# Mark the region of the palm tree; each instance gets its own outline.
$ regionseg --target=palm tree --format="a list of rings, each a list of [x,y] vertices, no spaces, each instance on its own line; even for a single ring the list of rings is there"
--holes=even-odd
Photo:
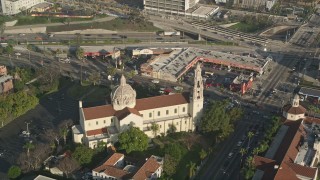
[[[208,153],[203,149],[199,152],[199,154],[201,161],[201,162],[207,157]]]
[[[169,124],[169,129],[168,127],[167,133],[172,133],[176,132],[177,129],[175,125],[172,123],[173,124]]]
[[[80,47],[79,46],[76,50],[76,55],[77,59],[81,60],[84,56],[84,49]],[[77,43],[78,45],[82,42],[79,41],[81,41],[78,37],[77,39]]]
[[[247,149],[249,149],[249,146],[251,142],[251,139],[254,135],[255,134],[251,131],[249,131],[247,135],[249,139],[248,146],[247,144]]]
[[[27,150],[27,155],[29,158],[30,152],[30,150],[35,148],[34,143],[33,145],[32,141],[30,141],[26,143],[23,147],[23,148]]]
[[[92,73],[91,73],[89,77],[89,81],[91,81],[92,82],[94,86],[100,82],[101,78],[101,74],[98,72],[94,72]]]
[[[64,144],[66,145],[66,138],[68,133],[68,129],[67,126],[62,128],[61,127],[60,133],[64,140]]]
[[[196,163],[195,163],[191,161],[190,161],[188,165],[187,163],[187,167],[189,168],[189,179],[190,179],[195,175],[196,167]]]
[[[240,152],[241,156],[240,167],[242,164],[243,157],[247,152],[248,151],[244,148],[241,148],[239,152]]]
[[[156,137],[158,132],[159,132],[160,128],[159,125],[153,122],[151,125],[151,127],[150,127],[153,133],[154,137]]]

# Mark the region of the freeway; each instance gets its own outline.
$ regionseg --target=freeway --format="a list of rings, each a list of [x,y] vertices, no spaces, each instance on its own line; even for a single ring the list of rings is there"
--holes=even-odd
[[[167,42],[174,41],[174,42],[181,41],[188,41],[193,39],[187,36],[182,37],[178,36],[160,36],[158,35],[154,32],[123,32],[125,33],[95,34],[55,34],[51,37],[46,34],[39,33],[21,34],[6,34],[8,35],[2,37],[0,41],[5,42],[10,39],[14,40],[21,43],[26,43],[26,42],[30,43],[35,42],[41,43],[42,42],[54,42],[71,41],[75,41],[79,38],[80,40],[91,41],[119,40],[125,42],[129,40],[130,39],[132,40],[151,41]]]

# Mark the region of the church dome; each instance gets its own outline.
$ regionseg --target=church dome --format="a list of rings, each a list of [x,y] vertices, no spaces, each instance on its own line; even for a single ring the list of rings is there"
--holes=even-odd
[[[118,86],[112,91],[111,96],[112,103],[114,110],[119,111],[117,110],[121,110],[127,107],[132,108],[134,108],[136,103],[136,92],[130,85],[126,83],[126,80],[124,76],[122,74],[120,81],[120,85]]]

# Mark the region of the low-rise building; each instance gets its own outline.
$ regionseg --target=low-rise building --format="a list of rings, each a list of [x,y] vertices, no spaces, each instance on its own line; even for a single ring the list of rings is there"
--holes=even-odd
[[[0,76],[7,75],[7,70],[6,66],[2,65],[0,65]]]
[[[243,95],[244,94],[249,90],[252,88],[253,82],[253,76],[251,75],[249,76],[241,74],[242,75],[237,76],[232,82],[230,85],[230,90],[233,91],[239,92]]]
[[[140,161],[130,157],[125,156],[124,154],[119,153],[115,153],[109,157],[103,164],[92,170],[92,175],[94,180],[97,180],[108,179],[106,180],[113,179],[117,180],[124,179],[140,180],[155,179],[160,178],[163,170],[163,158],[159,157],[153,155],[149,158],[143,163]]]
[[[5,76],[1,76],[0,79],[0,93],[4,93],[10,91],[12,88],[13,90],[13,77],[9,75],[3,75]]]
[[[190,47],[191,48],[176,48],[171,50],[173,51],[154,56],[153,56],[145,63],[140,66],[140,71],[142,75],[147,76],[158,79],[176,82],[195,64],[199,61],[214,64],[223,67],[227,68],[229,70],[236,69],[240,69],[246,71],[253,72],[259,74],[263,74],[267,65],[271,60],[270,58],[265,58],[251,57],[221,52]]]
[[[254,164],[257,169],[252,180],[267,180],[271,179],[278,180],[315,180],[318,176],[318,164],[320,157],[320,119],[312,117],[305,116],[306,109],[299,105],[299,96],[296,94],[291,103],[283,108],[283,115],[286,119],[284,123],[280,128],[264,157],[260,156],[254,156]]]

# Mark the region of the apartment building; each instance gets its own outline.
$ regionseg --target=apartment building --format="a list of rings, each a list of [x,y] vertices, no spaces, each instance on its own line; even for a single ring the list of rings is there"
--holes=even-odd
[[[5,15],[14,15],[26,10],[27,10],[34,6],[44,2],[44,0],[1,0],[1,4],[2,14]]]
[[[200,0],[144,0],[144,9],[148,11],[166,12],[171,13],[169,12],[176,13],[183,13],[187,11],[189,9],[195,6],[199,1]]]

